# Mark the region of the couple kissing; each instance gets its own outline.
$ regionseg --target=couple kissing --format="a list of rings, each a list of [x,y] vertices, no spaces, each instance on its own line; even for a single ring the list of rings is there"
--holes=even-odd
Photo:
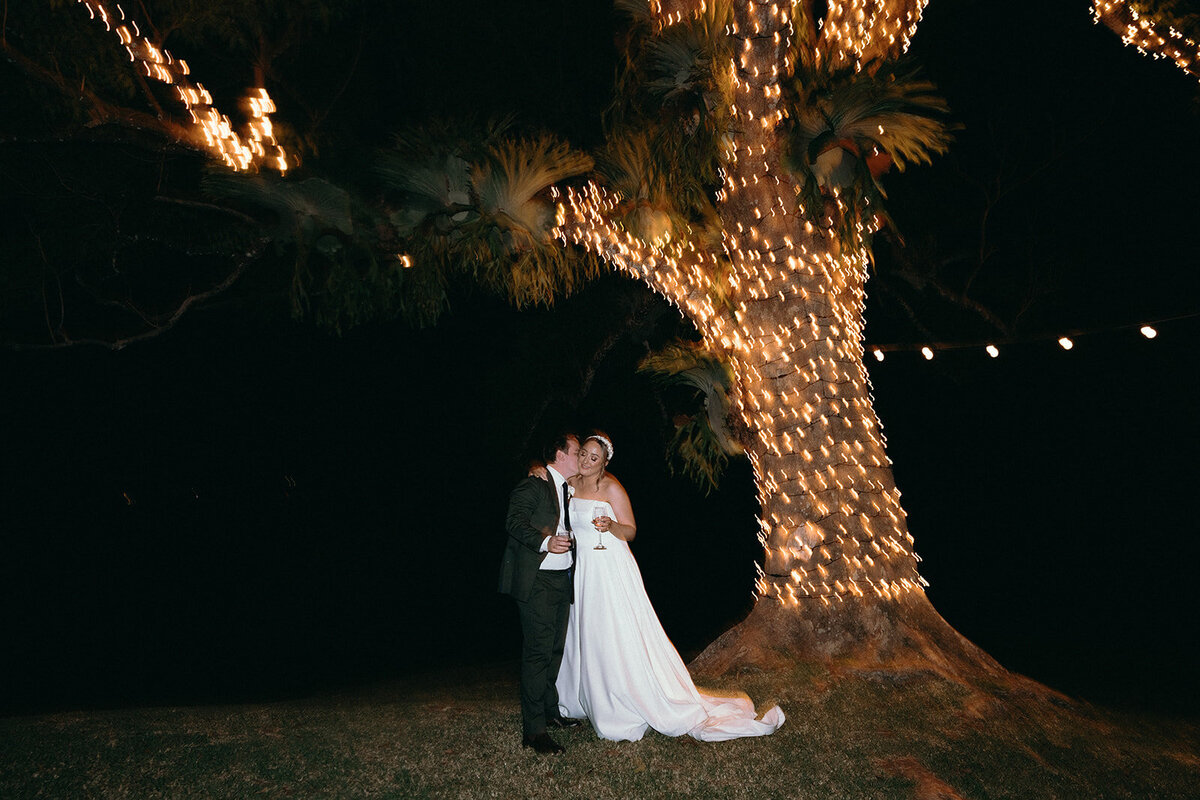
[[[507,538],[498,590],[515,598],[523,635],[520,687],[523,745],[543,754],[561,754],[565,749],[549,735],[549,728],[572,728],[587,720],[601,739],[636,742],[651,728],[666,736],[689,735],[704,742],[771,734],[785,722],[782,710],[774,706],[759,718],[749,697],[715,696],[697,688],[651,605],[630,545],[638,531],[627,491],[607,469],[614,456],[612,438],[598,431],[583,438],[564,432],[548,443],[542,454],[545,470],[535,469],[511,491],[506,521]]]

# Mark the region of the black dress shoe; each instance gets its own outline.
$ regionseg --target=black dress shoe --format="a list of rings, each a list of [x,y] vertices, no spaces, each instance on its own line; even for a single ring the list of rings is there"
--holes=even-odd
[[[565,752],[563,747],[550,738],[547,733],[543,732],[535,735],[523,737],[522,743],[524,747],[532,747],[537,753],[549,755],[558,754]]]
[[[584,721],[580,719],[568,718],[557,716],[547,718],[546,723],[548,727],[564,729],[568,729],[580,726]]]

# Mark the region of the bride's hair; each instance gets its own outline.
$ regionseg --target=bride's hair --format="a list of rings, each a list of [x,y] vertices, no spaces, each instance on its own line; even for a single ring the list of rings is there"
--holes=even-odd
[[[600,431],[592,431],[583,442],[591,441],[595,441],[601,445],[605,452],[606,456],[606,464],[610,462],[613,458],[614,450],[611,440],[608,435]]]

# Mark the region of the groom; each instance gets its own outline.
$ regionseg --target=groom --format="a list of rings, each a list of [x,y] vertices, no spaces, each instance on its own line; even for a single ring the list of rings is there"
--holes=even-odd
[[[558,754],[565,750],[546,733],[547,726],[571,727],[580,723],[560,717],[555,683],[563,655],[570,606],[573,601],[571,541],[566,516],[568,492],[566,479],[578,473],[579,442],[574,433],[561,434],[544,452],[549,481],[531,475],[521,480],[510,494],[506,525],[508,537],[501,570],[499,592],[511,595],[517,601],[523,636],[520,688],[524,745],[542,754]]]

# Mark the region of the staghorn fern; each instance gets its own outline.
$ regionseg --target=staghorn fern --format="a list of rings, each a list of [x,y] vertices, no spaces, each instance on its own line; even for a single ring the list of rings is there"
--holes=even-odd
[[[544,135],[532,139],[504,141],[491,147],[486,160],[474,166],[471,174],[472,188],[480,218],[462,229],[471,258],[463,260],[475,278],[503,293],[519,308],[534,304],[551,304],[556,295],[568,295],[599,273],[599,265],[594,258],[581,258],[550,242],[549,234],[554,222],[554,209],[544,194],[553,184],[589,171],[593,165],[591,157],[572,149],[565,143]]]
[[[551,304],[557,295],[569,295],[600,272],[595,256],[577,254],[553,244],[548,237],[554,223],[554,209],[546,194],[551,185],[591,170],[593,159],[548,134],[523,139],[510,135],[508,121],[502,121],[463,139],[461,127],[456,134],[435,123],[426,131],[411,131],[398,138],[394,149],[381,154],[375,172],[398,203],[388,216],[397,251],[411,256],[416,274],[428,269],[438,274],[438,280],[428,275],[422,284],[438,290],[443,301],[446,275],[464,274],[487,288],[505,295],[518,308],[534,304]]]
[[[313,241],[325,231],[336,231],[345,236],[352,236],[354,231],[350,196],[348,192],[322,179],[310,178],[299,182],[289,181],[263,174],[244,175],[215,169],[205,173],[201,183],[202,189],[208,196],[232,201],[274,213],[278,220],[278,230],[274,238],[283,241]]]
[[[662,29],[645,1],[629,0],[615,4],[632,22],[623,49],[625,61],[618,73],[615,101],[606,114],[610,143],[634,137],[648,144],[648,157],[654,164],[654,179],[666,185],[669,203],[650,197],[649,202],[660,210],[673,208],[672,217],[692,223],[713,219],[712,187],[719,183],[720,142],[730,122],[728,110],[733,91],[728,66],[732,56],[731,41],[725,30],[732,17],[730,0],[710,0],[698,15],[684,14],[683,19]],[[622,192],[629,200],[637,195]]]
[[[853,142],[861,153],[877,145],[890,156],[898,169],[903,170],[911,163],[931,163],[933,155],[945,152],[952,138],[946,119],[949,109],[931,82],[917,78],[911,73],[900,74],[882,71],[873,74],[843,71],[829,77],[811,76],[795,80],[791,128],[789,135],[792,168],[810,167],[825,147],[846,140]]]
[[[823,208],[827,196],[836,196],[844,210],[835,221],[844,244],[854,243],[862,220],[868,233],[880,226],[894,227],[884,207],[885,194],[869,164],[869,158],[879,157],[886,166],[893,164],[901,171],[912,163],[931,163],[933,155],[945,152],[952,138],[946,102],[935,94],[935,85],[908,72],[842,70],[832,74],[799,71],[791,86],[788,149],[784,163],[798,178],[805,207]]]
[[[638,367],[639,372],[650,374],[664,386],[680,386],[692,389],[697,398],[703,398],[704,410],[677,418],[675,433],[668,447],[670,468],[674,472],[678,467],[684,474],[709,490],[716,488],[731,455],[741,454],[744,450],[731,430],[731,408],[728,393],[733,380],[730,367],[699,344],[676,341],[643,358]]]
[[[471,182],[480,212],[497,220],[508,220],[503,225],[514,232],[515,241],[519,243],[543,240],[552,225],[552,210],[550,204],[538,196],[555,183],[588,172],[593,166],[592,158],[549,136],[544,135],[531,140],[509,140],[491,147],[488,159],[472,168]]]
[[[683,416],[676,418],[674,433],[668,447],[668,452],[674,456],[668,460],[668,470],[672,475],[682,474],[708,493],[718,488],[730,457],[722,448],[717,438],[703,416]]]
[[[684,96],[701,95],[708,90],[712,82],[713,68],[711,56],[713,50],[704,31],[697,26],[678,25],[667,29],[663,34],[649,41],[645,49],[644,66],[647,76],[644,86],[649,94],[661,102],[675,101]]]
[[[208,195],[235,202],[240,205],[269,212],[278,219],[273,239],[295,256],[289,288],[293,315],[311,317],[318,325],[338,333],[365,322],[402,316],[418,326],[433,323],[447,304],[444,279],[438,269],[406,269],[395,254],[387,255],[387,243],[378,240],[375,232],[384,225],[373,210],[354,203],[351,194],[317,177],[295,182],[260,174],[251,175],[214,171],[205,176],[202,184]]]
[[[625,201],[612,213],[627,230],[645,241],[652,241],[669,238],[683,221],[675,207],[673,193],[659,160],[653,155],[651,142],[646,134],[640,133],[612,139],[604,151],[597,156],[596,171],[606,185]]]
[[[403,198],[403,205],[388,215],[400,236],[410,236],[424,220],[436,215],[443,215],[452,220],[459,214],[459,221],[464,220],[470,207],[470,166],[467,161],[453,153],[431,155],[426,161],[408,162],[396,154],[389,153],[382,156],[376,166],[376,172],[383,182]]]

